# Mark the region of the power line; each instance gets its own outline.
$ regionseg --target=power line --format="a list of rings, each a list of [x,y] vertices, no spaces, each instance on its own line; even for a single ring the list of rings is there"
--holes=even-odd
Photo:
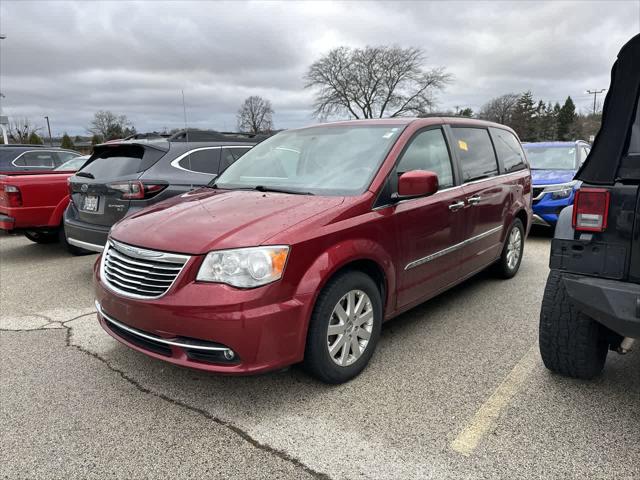
[[[607,89],[602,89],[598,90],[587,90],[586,93],[594,96],[593,103],[593,113],[595,116],[596,111],[596,107],[597,95],[602,93]]]

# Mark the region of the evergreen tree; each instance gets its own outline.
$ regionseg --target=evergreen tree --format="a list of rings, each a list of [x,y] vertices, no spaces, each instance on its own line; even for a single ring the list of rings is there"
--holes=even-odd
[[[36,132],[32,132],[29,136],[28,139],[28,143],[31,144],[43,145],[43,141],[41,138]]]
[[[570,96],[569,96],[560,110],[557,119],[557,138],[560,140],[571,140],[575,139],[576,133],[576,123],[577,117],[575,109],[575,105]]]
[[[70,149],[74,149],[74,144],[72,140],[69,135],[65,132],[62,138],[61,143],[61,148]]]
[[[458,114],[459,116],[472,118],[474,115],[474,113],[472,109],[468,107],[459,111]]]
[[[531,141],[535,139],[535,127],[534,116],[536,109],[531,91],[527,91],[520,96],[514,110],[510,126],[515,130],[523,141]]]
[[[94,145],[99,144],[103,142],[103,140],[98,134],[94,134],[91,139],[91,144]]]

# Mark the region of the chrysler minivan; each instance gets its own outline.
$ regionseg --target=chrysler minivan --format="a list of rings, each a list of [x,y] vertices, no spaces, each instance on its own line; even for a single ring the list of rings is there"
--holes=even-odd
[[[359,374],[371,359],[380,337],[382,323],[444,291],[490,266],[503,278],[513,277],[518,271],[532,217],[530,171],[519,140],[511,129],[497,124],[462,118],[406,118],[339,122],[280,132],[247,152],[208,186],[154,205],[119,221],[111,230],[106,247],[96,265],[96,306],[100,323],[109,334],[133,349],[175,364],[226,374],[248,374],[277,369],[300,362],[313,375],[327,383],[342,383]]]

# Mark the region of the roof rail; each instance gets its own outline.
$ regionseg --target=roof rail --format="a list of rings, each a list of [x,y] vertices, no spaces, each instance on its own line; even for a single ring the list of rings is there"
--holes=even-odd
[[[56,148],[58,147],[53,147],[42,144],[26,144],[14,143],[11,143],[7,144],[0,144],[0,146],[15,147],[26,147],[33,148],[31,147],[38,148]]]
[[[270,136],[270,134],[256,134],[237,132],[221,132],[210,130],[187,129],[179,131],[168,138],[169,142],[222,142],[239,141],[252,142],[264,140]]]

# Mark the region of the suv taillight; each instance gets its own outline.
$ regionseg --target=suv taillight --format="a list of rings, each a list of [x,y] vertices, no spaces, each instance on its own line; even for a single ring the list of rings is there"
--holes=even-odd
[[[575,230],[580,231],[601,232],[605,230],[607,226],[608,214],[610,197],[610,193],[607,189],[595,188],[581,188],[576,193],[573,211],[573,226]]]
[[[18,187],[11,185],[4,185],[4,193],[0,197],[4,206],[12,208],[16,207],[20,207],[23,205],[21,195],[20,189]]]
[[[129,182],[117,182],[108,184],[107,187],[121,192],[123,199],[147,199],[156,195],[168,186],[165,184],[151,184],[143,183],[140,181],[131,181]]]
[[[69,195],[73,195],[73,186],[71,181],[71,177],[68,177],[67,180],[68,193]]]

